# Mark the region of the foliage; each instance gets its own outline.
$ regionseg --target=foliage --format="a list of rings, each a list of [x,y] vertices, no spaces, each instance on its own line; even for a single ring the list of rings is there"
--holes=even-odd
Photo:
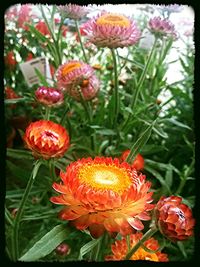
[[[52,107],[50,113],[50,120],[59,123],[67,129],[70,136],[70,147],[62,158],[50,161],[42,161],[27,201],[22,218],[19,234],[20,240],[19,254],[22,261],[52,261],[56,260],[63,261],[102,259],[110,253],[110,245],[116,238],[107,236],[100,239],[93,239],[87,231],[79,231],[70,226],[68,222],[61,223],[57,215],[60,209],[48,201],[53,194],[52,183],[60,180],[58,174],[60,170],[65,170],[70,163],[82,157],[107,156],[119,158],[124,150],[131,149],[131,160],[139,153],[145,158],[145,166],[143,172],[152,184],[153,197],[155,203],[163,196],[178,195],[182,197],[185,204],[193,209],[195,203],[194,188],[194,149],[195,143],[193,113],[193,90],[194,48],[189,41],[190,36],[184,43],[185,51],[180,53],[175,45],[177,41],[170,38],[158,39],[154,47],[144,48],[139,43],[124,49],[116,49],[116,54],[119,88],[119,95],[120,103],[116,126],[111,125],[115,115],[113,111],[115,104],[114,93],[116,82],[114,74],[114,65],[111,51],[107,48],[99,48],[88,42],[86,36],[81,36],[84,48],[82,49],[78,35],[76,26],[72,20],[63,18],[60,14],[57,6],[31,6],[37,15],[29,16],[28,21],[24,21],[23,27],[17,27],[19,20],[19,15],[10,19],[5,17],[4,54],[5,59],[11,50],[16,60],[14,64],[5,64],[4,79],[6,87],[11,87],[20,98],[12,99],[5,98],[5,108],[6,128],[15,128],[17,133],[12,147],[7,148],[5,213],[6,223],[6,253],[9,258],[13,259],[11,245],[13,223],[31,172],[34,159],[30,151],[25,148],[22,137],[27,125],[32,121],[36,121],[45,117],[46,108],[36,101],[34,93],[39,86],[56,85],[55,72],[61,64],[69,60],[78,60],[85,61],[84,52],[100,81],[100,89],[97,97],[83,105],[66,94],[64,104],[58,107]],[[33,58],[44,56],[49,60],[52,73],[52,85],[40,72],[36,73],[40,80],[38,84],[28,87],[19,66],[21,62],[26,62],[30,52]],[[180,261],[193,259],[194,237],[184,242],[172,243],[163,237],[160,233],[156,233],[156,237],[163,246],[171,261],[175,260]],[[168,61],[171,49],[177,49],[178,58],[175,62],[181,64],[183,79],[170,84],[167,79],[167,72],[174,63]],[[70,254],[63,256],[56,254],[56,247],[63,242],[67,243],[71,248]],[[148,19],[151,15],[150,11],[141,11],[144,17],[138,16],[138,22],[143,32],[147,26]],[[13,124],[14,118],[25,115],[26,123],[22,126]],[[51,34],[46,34],[36,26],[42,20]],[[100,242],[104,242],[108,246],[99,253]],[[160,99],[165,92],[169,95],[168,99]],[[80,27],[85,20],[80,20]],[[148,228],[148,223],[144,226]]]

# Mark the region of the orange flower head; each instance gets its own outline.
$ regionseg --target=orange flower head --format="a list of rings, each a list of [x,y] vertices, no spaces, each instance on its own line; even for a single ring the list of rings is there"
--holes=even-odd
[[[56,204],[61,204],[66,206],[60,211],[60,218],[64,220],[70,220],[72,225],[81,230],[88,229],[93,237],[97,238],[103,234],[106,229],[110,233],[119,233],[123,235],[129,234],[137,230],[142,230],[144,227],[141,220],[149,220],[150,218],[148,211],[153,209],[154,205],[150,204],[152,201],[152,192],[148,192],[152,183],[145,181],[145,175],[138,175],[136,170],[131,168],[127,162],[120,163],[118,158],[113,159],[108,157],[95,157],[94,159],[90,158],[83,158],[72,163],[66,168],[66,172],[61,172],[62,184],[53,183],[53,188],[61,194],[58,196],[51,197],[51,201]]]
[[[169,197],[161,197],[156,206],[155,211],[157,222],[157,224],[162,234],[166,236],[170,240],[175,242],[181,240],[185,240],[189,238],[189,237],[193,235],[193,230],[195,222],[194,218],[193,218],[191,209],[186,205],[182,203],[182,198],[180,197],[175,196],[171,196]]]
[[[30,124],[27,128],[24,136],[24,140],[28,148],[32,150],[33,154],[33,156],[46,159],[61,157],[62,157],[68,148],[69,146],[69,136],[65,128],[60,125],[55,123],[51,121],[44,120],[40,120]]]
[[[167,254],[158,251],[160,247],[158,242],[155,238],[150,238],[143,243],[144,247],[139,247],[139,249],[131,256],[130,260],[145,260],[159,262],[167,262],[168,258]],[[124,237],[120,240],[116,240],[114,244],[111,245],[111,249],[113,254],[111,255],[106,256],[105,259],[107,261],[117,261],[124,260],[126,255],[128,252],[128,246],[125,238]],[[144,235],[140,232],[135,233],[137,234],[131,234],[130,237],[130,247],[133,248],[139,241],[142,237]],[[154,251],[156,252],[151,252],[151,253],[144,249],[146,248]]]
[[[144,159],[141,154],[137,154],[137,155],[134,160],[132,164],[132,167],[136,169],[138,171],[142,170],[144,167]],[[121,161],[125,161],[129,154],[130,154],[130,150],[125,150],[122,154],[120,158]]]

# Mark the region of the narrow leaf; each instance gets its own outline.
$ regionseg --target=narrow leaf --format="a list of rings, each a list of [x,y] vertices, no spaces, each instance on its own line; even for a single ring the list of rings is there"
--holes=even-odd
[[[145,166],[145,170],[146,170],[152,174],[153,174],[154,177],[159,181],[162,186],[164,191],[168,190],[167,191],[167,193],[171,194],[171,191],[168,185],[161,175],[160,174],[159,172],[148,166]]]
[[[61,243],[67,238],[70,232],[69,231],[64,225],[56,225],[52,230],[42,237],[39,241],[35,243],[33,247],[28,250],[19,260],[22,261],[35,261],[44,257],[49,254]]]
[[[154,125],[155,121],[150,125],[149,125],[143,133],[133,145],[130,151],[130,153],[127,158],[126,160],[127,162],[131,162],[133,161],[135,157],[139,152],[142,148],[147,142],[150,137],[152,129]]]
[[[97,239],[94,239],[85,244],[82,248],[81,246],[79,257],[79,260],[82,260],[84,255],[88,253],[90,251],[96,246],[97,246],[97,245],[101,239],[101,238]]]
[[[7,148],[7,157],[9,157],[17,159],[28,159],[33,160],[33,157],[31,152],[29,151],[24,150],[16,149]]]
[[[47,81],[46,80],[45,76],[42,75],[40,71],[36,68],[35,67],[35,72],[43,86],[47,86],[48,88],[49,85]]]

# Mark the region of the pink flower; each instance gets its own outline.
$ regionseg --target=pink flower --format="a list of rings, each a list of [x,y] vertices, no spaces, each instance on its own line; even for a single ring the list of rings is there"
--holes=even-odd
[[[57,87],[61,90],[66,90],[69,95],[79,101],[81,100],[81,93],[84,100],[89,100],[95,97],[99,89],[99,81],[96,77],[94,73],[94,69],[92,67],[85,63],[78,61],[73,60],[64,64],[59,67],[56,73],[57,81]]]
[[[30,4],[24,4],[26,5],[22,5],[19,11],[18,16],[18,22],[17,20],[18,27],[20,27],[24,29],[24,30],[28,30],[28,26],[24,24],[27,22],[28,24],[30,21],[31,15],[31,11],[32,9]]]
[[[36,91],[35,94],[37,101],[45,105],[50,106],[56,106],[62,104],[64,99],[64,96],[62,92],[54,88],[47,87],[41,86],[43,87],[39,87]]]
[[[82,18],[86,16],[89,11],[86,7],[87,6],[82,6],[74,4],[66,4],[68,5],[60,6],[58,8],[62,15],[68,18],[76,20],[80,20]]]
[[[126,16],[113,13],[102,12],[102,13],[88,21],[84,26],[84,30],[87,34],[88,40],[97,46],[113,48],[130,46],[136,43],[139,39],[141,35],[140,31],[137,26],[135,22],[127,17]]]
[[[151,19],[150,18],[149,25],[150,31],[155,34],[159,36],[169,35],[174,36],[176,35],[174,25],[167,19],[161,19],[161,17],[155,17]]]

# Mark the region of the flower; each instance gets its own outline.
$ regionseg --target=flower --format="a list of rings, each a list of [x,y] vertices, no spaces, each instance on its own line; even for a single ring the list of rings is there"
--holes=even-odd
[[[5,90],[5,98],[8,99],[16,99],[21,97],[17,95],[14,90],[10,87],[6,87]],[[16,107],[16,105],[14,104],[12,104],[10,105],[11,109],[17,108]]]
[[[26,5],[21,5],[19,10],[18,17],[17,25],[25,30],[28,30],[29,29],[27,25],[24,24],[26,23],[30,23],[31,14],[32,10],[32,8],[30,4],[24,4]]]
[[[11,69],[12,69],[16,66],[17,62],[15,58],[14,52],[13,51],[9,51],[5,57],[4,56],[5,64]]]
[[[32,60],[34,58],[33,54],[29,52],[26,58],[26,61]]]
[[[168,36],[168,35],[172,36],[172,37],[176,35],[175,30],[175,28],[173,24],[167,19],[161,19],[161,17],[155,17],[149,20],[149,27],[150,31],[156,35],[161,37],[164,36]]]
[[[68,148],[69,146],[69,136],[65,128],[60,125],[55,123],[51,121],[44,120],[40,120],[30,124],[25,131],[24,140],[28,148],[33,151],[33,156],[46,159],[53,158],[62,157]]]
[[[147,240],[146,240],[143,245],[148,249],[156,251],[153,253],[154,252],[149,252],[142,247],[138,247],[140,248],[131,256],[130,260],[146,260],[158,262],[167,262],[168,258],[167,254],[158,251],[160,247],[158,242],[155,238],[151,238]],[[125,257],[128,252],[128,246],[126,240],[127,239],[123,237],[121,240],[116,240],[114,244],[111,245],[111,249],[113,254],[111,255],[106,256],[105,259],[107,261],[111,261],[109,260],[115,261],[124,260]],[[142,237],[144,235],[140,232],[135,233],[137,234],[131,234],[130,237],[130,247],[133,248],[139,241]]]
[[[59,215],[61,219],[71,221],[71,224],[80,230],[88,229],[93,237],[97,238],[103,234],[106,230],[111,234],[119,233],[122,235],[126,235],[138,230],[142,230],[144,227],[141,220],[149,220],[150,218],[148,211],[153,209],[154,205],[149,203],[153,202],[151,197],[153,193],[148,191],[152,183],[145,181],[145,176],[141,174],[139,176],[134,168],[133,170],[128,163],[124,162],[120,164],[119,159],[106,157],[95,157],[94,159],[90,158],[82,158],[72,163],[66,168],[66,172],[61,171],[60,176],[62,180],[63,184],[54,183],[53,188],[62,195],[51,197],[51,202],[58,204],[65,205]]]
[[[8,8],[5,13],[5,19],[9,21],[15,19],[18,13],[17,10],[17,6],[12,6]]]
[[[133,169],[134,168],[138,171],[142,170],[144,167],[144,157],[143,159],[142,155],[138,154],[137,155],[134,160],[132,164]],[[129,154],[130,154],[130,150],[127,150],[123,152],[120,158],[121,161],[125,161]]]
[[[65,256],[69,255],[69,254],[71,250],[71,249],[68,244],[64,243],[60,244],[59,246],[57,246],[55,251],[57,252],[55,253],[61,256]]]
[[[47,106],[57,106],[63,103],[64,99],[64,97],[63,92],[54,88],[52,88],[43,86],[41,87],[40,87],[36,90],[35,94],[37,101]]]
[[[82,6],[74,4],[66,4],[68,5],[60,6],[62,5],[58,6],[58,8],[59,10],[63,16],[68,18],[76,20],[80,20],[81,19],[87,15],[89,11],[86,6]]]
[[[94,98],[96,96],[99,89],[99,81],[95,75],[94,73],[94,69],[89,65],[79,61],[73,60],[64,64],[59,67],[56,73],[57,81],[57,87],[61,90],[66,90],[67,93],[72,97],[79,101],[81,100],[81,93],[84,100],[90,100]]]
[[[68,28],[67,26],[63,25],[61,27],[62,36],[65,37],[67,36]]]
[[[36,24],[35,28],[41,33],[46,36],[50,36],[51,35],[47,26],[45,22],[44,21],[40,21]]]
[[[139,39],[141,35],[140,31],[137,26],[135,22],[127,17],[126,16],[113,13],[102,12],[102,13],[88,21],[84,26],[84,30],[87,34],[87,39],[94,44],[99,47],[107,47],[112,48],[125,47],[130,46],[136,43]]]
[[[187,239],[191,236],[193,235],[193,229],[195,222],[194,218],[192,216],[192,212],[190,208],[186,205],[182,203],[182,198],[177,196],[163,197],[165,196],[161,197],[156,206],[155,211],[156,216],[157,224],[162,234],[172,241],[186,240]]]

